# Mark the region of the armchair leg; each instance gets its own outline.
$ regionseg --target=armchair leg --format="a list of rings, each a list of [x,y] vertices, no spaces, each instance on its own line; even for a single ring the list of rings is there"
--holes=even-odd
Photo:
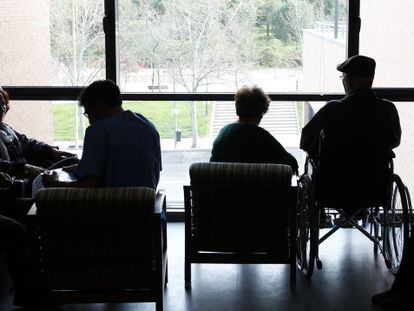
[[[185,262],[185,288],[191,288],[191,263],[190,261],[186,259]]]
[[[295,291],[296,289],[296,262],[290,264],[290,287],[291,291]]]
[[[168,283],[168,258],[167,260],[165,274],[165,287]]]
[[[159,302],[161,301],[157,301],[156,304],[156,311],[163,311],[163,301]]]

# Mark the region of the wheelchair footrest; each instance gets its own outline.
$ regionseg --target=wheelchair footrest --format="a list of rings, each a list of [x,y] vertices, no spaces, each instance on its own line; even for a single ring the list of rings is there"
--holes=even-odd
[[[333,221],[334,225],[337,225],[341,223],[342,222],[341,228],[354,228],[354,226],[348,222],[343,222],[345,220],[341,217],[337,218],[336,217]]]
[[[332,221],[332,216],[330,215],[326,215],[325,217],[321,217],[320,221],[319,228],[332,228],[334,225]]]

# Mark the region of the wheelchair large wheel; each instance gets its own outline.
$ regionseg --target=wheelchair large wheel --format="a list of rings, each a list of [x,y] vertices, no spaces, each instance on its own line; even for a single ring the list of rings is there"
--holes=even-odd
[[[297,238],[297,258],[299,267],[308,278],[311,277],[314,269],[315,259],[317,253],[319,229],[319,214],[315,204],[314,195],[313,183],[308,175],[302,175],[298,183],[298,215]]]
[[[383,236],[384,250],[384,254],[387,266],[393,273],[397,272],[400,266],[406,241],[408,241],[411,229],[411,211],[410,209],[407,195],[408,191],[402,182],[399,176],[394,174],[391,191],[392,191],[391,195],[390,206],[384,210]]]

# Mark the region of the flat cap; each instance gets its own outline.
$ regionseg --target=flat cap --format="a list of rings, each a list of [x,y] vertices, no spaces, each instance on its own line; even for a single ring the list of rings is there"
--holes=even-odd
[[[360,77],[373,77],[375,74],[375,70],[376,64],[375,60],[369,57],[361,55],[356,55],[349,58],[344,62],[338,65],[337,66],[337,70],[348,74]]]

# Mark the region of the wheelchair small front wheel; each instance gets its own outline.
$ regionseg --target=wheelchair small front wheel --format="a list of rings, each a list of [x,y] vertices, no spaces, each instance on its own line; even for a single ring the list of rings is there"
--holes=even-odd
[[[318,258],[316,261],[316,265],[318,270],[321,270],[323,266],[322,261]]]

